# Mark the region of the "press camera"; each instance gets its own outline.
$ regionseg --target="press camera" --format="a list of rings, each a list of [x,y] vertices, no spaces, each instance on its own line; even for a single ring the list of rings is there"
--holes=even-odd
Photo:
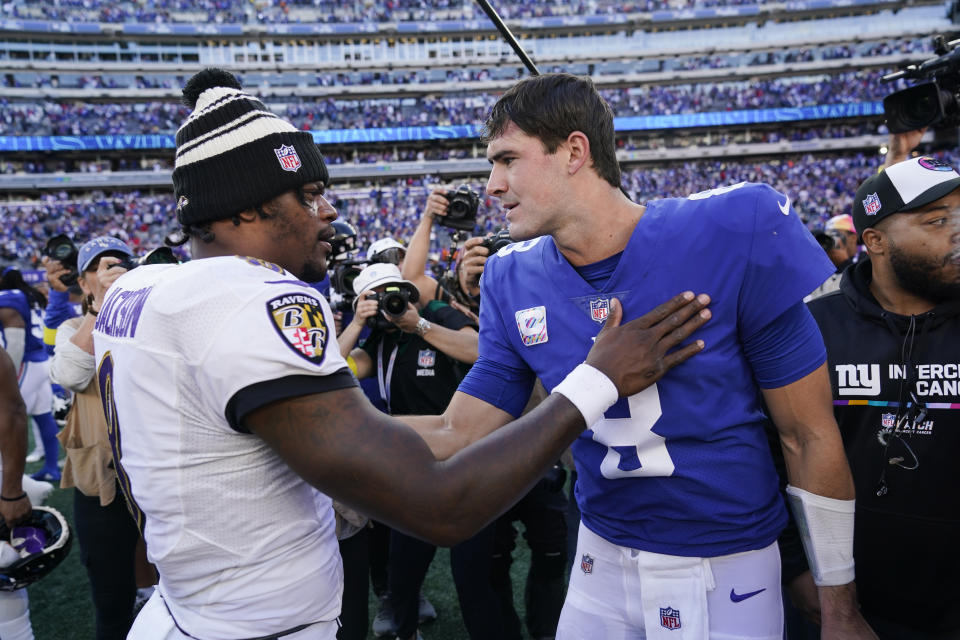
[[[960,49],[956,49],[960,39],[947,42],[943,36],[936,36],[934,40],[934,47],[937,57],[929,59],[919,64],[914,64],[883,77],[883,82],[891,82],[902,79],[921,81],[915,85],[888,95],[883,101],[887,127],[891,133],[900,133],[932,126],[942,129],[956,127],[960,122]]]

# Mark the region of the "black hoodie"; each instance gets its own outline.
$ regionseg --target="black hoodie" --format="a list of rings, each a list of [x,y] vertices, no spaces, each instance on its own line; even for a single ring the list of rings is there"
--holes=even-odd
[[[855,562],[858,593],[864,614],[896,622],[918,631],[937,632],[956,630],[960,635],[960,388],[960,300],[947,302],[919,316],[901,316],[882,309],[868,288],[872,275],[871,261],[865,258],[845,270],[839,290],[810,302],[809,308],[819,325],[826,344],[835,411],[856,486]],[[887,448],[881,442],[881,429],[901,424],[899,437],[886,434]],[[927,410],[909,412],[911,388]]]

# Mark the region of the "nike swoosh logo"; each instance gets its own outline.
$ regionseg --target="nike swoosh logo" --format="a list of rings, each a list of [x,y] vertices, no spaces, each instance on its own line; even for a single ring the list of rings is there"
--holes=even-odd
[[[784,203],[778,203],[781,213],[786,216],[789,215],[790,200],[788,195]]]
[[[734,590],[735,589],[731,589],[730,596],[730,600],[735,603],[737,603],[752,597],[761,593],[767,589],[764,588],[759,590],[747,593],[741,594],[736,594]]]

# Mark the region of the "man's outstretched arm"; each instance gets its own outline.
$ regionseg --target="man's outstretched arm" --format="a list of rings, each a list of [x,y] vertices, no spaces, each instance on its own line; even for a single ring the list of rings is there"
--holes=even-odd
[[[0,349],[0,404],[3,408],[0,412],[0,460],[2,460],[2,484],[0,484],[0,496],[6,499],[0,501],[0,515],[10,527],[30,514],[32,506],[22,486],[22,482],[27,446],[27,415],[25,406],[17,384],[17,373],[10,358],[4,350]]]
[[[611,306],[610,317],[585,361],[538,408],[440,462],[419,434],[400,421],[376,411],[358,389],[352,388],[280,401],[252,412],[243,420],[245,426],[265,440],[301,476],[326,494],[394,527],[442,545],[451,545],[474,534],[527,491],[587,425],[594,422],[621,395],[632,395],[657,381],[666,371],[701,351],[704,344],[698,340],[678,349],[672,350],[709,319],[708,297],[679,296],[634,321],[619,326],[622,311],[618,302]]]

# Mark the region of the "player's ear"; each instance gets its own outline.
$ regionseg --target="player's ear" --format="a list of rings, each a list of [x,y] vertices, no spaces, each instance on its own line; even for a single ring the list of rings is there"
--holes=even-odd
[[[568,167],[568,171],[570,175],[574,175],[587,163],[590,158],[590,142],[586,135],[580,131],[572,131],[565,142],[569,154]]]
[[[886,253],[886,237],[882,230],[870,227],[864,230],[862,237],[862,241],[869,254],[874,255],[882,255]]]

